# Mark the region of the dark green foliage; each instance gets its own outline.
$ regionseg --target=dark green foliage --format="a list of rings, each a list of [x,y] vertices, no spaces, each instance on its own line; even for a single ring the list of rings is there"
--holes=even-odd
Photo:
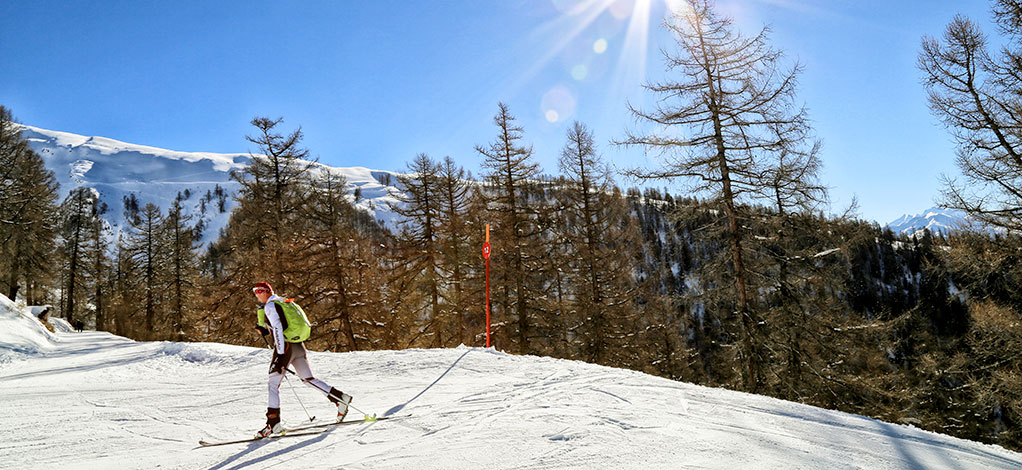
[[[46,299],[45,289],[57,268],[52,262],[55,241],[57,185],[53,173],[45,168],[42,158],[21,137],[20,126],[16,123],[10,110],[0,104],[0,288],[10,299],[17,299],[19,293],[31,303],[43,303]]]

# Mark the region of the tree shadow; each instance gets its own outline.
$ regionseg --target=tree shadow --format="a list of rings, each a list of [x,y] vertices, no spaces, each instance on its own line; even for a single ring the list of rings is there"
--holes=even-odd
[[[54,374],[62,374],[70,372],[77,372],[97,370],[112,367],[120,366],[149,360],[152,356],[146,355],[144,356],[134,356],[122,359],[105,361],[88,364],[83,364],[75,366],[52,368],[4,376],[0,376],[6,381],[44,376]]]
[[[943,462],[941,468],[952,470],[963,470],[967,467],[952,457],[951,453],[955,452],[982,458],[1001,464],[1008,468],[1020,467],[1020,462],[987,450],[942,439],[927,433],[923,430],[915,428],[908,428],[867,417],[858,416],[862,424],[851,424],[842,422],[835,417],[825,413],[818,415],[792,412],[755,406],[749,407],[756,411],[837,428],[844,428],[851,431],[873,432],[881,434],[887,438],[908,470],[927,470],[931,467],[925,462],[939,459]],[[851,445],[861,445],[857,443]]]
[[[468,349],[451,364],[440,376],[424,389],[416,395],[404,403],[395,406],[386,411],[383,416],[390,416],[398,412],[425,393],[435,385],[455,367],[461,359],[465,357],[473,349]]]
[[[956,451],[981,457],[1003,464],[1008,468],[1017,468],[1021,463],[996,454],[979,449],[967,448],[924,436],[907,435],[899,426],[880,421],[876,422],[882,433],[890,438],[892,445],[911,470],[925,470],[933,468],[919,461],[919,457],[913,454],[906,444],[908,442],[923,444],[929,447],[933,450],[927,453],[929,457],[938,457],[942,462],[941,468],[959,470],[965,470],[965,466],[952,457],[950,453]]]

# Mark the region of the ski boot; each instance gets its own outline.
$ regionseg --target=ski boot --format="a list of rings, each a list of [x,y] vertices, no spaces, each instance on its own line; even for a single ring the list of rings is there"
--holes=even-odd
[[[284,428],[280,421],[280,408],[268,408],[266,415],[267,417],[267,422],[263,429],[262,429],[255,434],[254,438],[259,439],[267,437],[273,434],[278,434],[283,432]]]
[[[332,387],[328,396],[328,399],[337,406],[337,413],[336,422],[342,422],[348,411],[349,405],[353,400],[352,396],[342,392]]]

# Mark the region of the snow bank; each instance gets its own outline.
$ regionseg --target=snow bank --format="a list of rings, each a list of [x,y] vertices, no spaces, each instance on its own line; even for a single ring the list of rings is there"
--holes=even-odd
[[[73,326],[63,318],[51,317],[47,320],[57,333],[69,333],[74,331]]]
[[[0,338],[0,367],[24,355],[36,353],[53,349],[56,339],[36,317],[30,307],[21,307],[4,295],[0,294],[0,331],[4,332]]]

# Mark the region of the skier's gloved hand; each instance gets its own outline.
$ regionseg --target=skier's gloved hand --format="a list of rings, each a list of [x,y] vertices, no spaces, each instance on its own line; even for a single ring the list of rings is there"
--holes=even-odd
[[[274,352],[270,367],[270,374],[275,372],[284,375],[284,370],[287,364],[286,359],[287,354],[279,354]]]
[[[256,326],[255,328],[262,336],[266,336],[269,334],[269,330],[263,326]]]

